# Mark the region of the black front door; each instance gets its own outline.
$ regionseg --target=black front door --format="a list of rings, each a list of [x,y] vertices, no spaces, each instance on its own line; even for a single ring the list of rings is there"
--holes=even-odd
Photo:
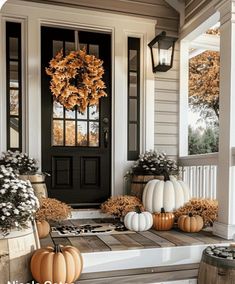
[[[50,176],[47,180],[47,185],[49,197],[53,197],[70,204],[82,206],[94,206],[99,204],[105,200],[110,196],[111,174],[111,65],[111,35],[101,33],[78,31],[78,37],[75,36],[75,31],[71,30],[48,27],[41,27],[41,52],[42,72],[41,72],[42,84],[42,171],[48,172]],[[76,110],[72,111],[67,110],[57,102],[53,101],[52,95],[49,88],[50,80],[49,76],[45,74],[45,69],[48,65],[50,60],[63,48],[65,54],[75,49],[75,39],[79,38],[80,49],[86,48],[88,54],[93,54],[104,61],[104,67],[105,73],[103,76],[106,86],[107,97],[101,98],[97,106],[88,107],[87,111],[83,115]]]

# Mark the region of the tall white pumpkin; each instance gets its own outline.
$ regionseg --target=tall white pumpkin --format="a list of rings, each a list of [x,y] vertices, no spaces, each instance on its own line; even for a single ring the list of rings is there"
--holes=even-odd
[[[151,212],[151,213],[156,212],[160,212],[162,207],[167,212],[171,212],[177,209],[182,206],[187,202],[188,202],[190,197],[188,185],[182,181],[173,178],[172,180],[164,181],[159,180],[155,179],[148,182],[144,189],[143,195],[142,199],[145,210]]]

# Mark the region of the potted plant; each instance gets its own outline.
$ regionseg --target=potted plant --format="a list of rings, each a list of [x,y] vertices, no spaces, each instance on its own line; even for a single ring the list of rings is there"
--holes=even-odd
[[[20,179],[25,180],[29,180],[31,183],[33,187],[35,193],[38,198],[44,197],[48,197],[45,181],[46,174],[44,173],[37,173],[38,169],[37,162],[34,158],[30,158],[27,153],[23,153],[18,151],[12,151],[8,150],[8,151],[3,153],[1,158],[0,159],[0,164],[4,165],[7,168],[12,168],[15,173],[19,175]]]
[[[49,222],[53,221],[58,222],[65,220],[71,216],[71,210],[72,210],[70,206],[56,199],[52,198],[41,198],[40,201],[40,207],[37,211],[35,216],[38,232],[39,238],[43,238],[47,236],[48,235],[50,231],[50,227]]]
[[[148,181],[154,179],[158,179],[163,180],[170,177],[168,175],[178,175],[178,167],[176,161],[167,157],[166,153],[162,152],[157,152],[153,150],[149,150],[144,153],[139,155],[139,158],[133,165],[126,175],[126,178],[130,178],[131,184],[131,189],[130,191],[131,195],[134,195],[141,199],[142,198],[143,190]]]
[[[25,265],[29,261],[33,251],[39,247],[39,243],[33,222],[35,213],[39,206],[38,200],[29,181],[20,180],[11,167],[7,168],[0,164],[0,251],[3,251],[7,257],[6,261],[2,264],[7,271],[11,271],[7,280],[12,281],[16,279],[20,282],[25,283],[32,278],[31,277],[30,270]],[[11,268],[14,262],[14,267],[18,267],[16,276],[16,270]]]

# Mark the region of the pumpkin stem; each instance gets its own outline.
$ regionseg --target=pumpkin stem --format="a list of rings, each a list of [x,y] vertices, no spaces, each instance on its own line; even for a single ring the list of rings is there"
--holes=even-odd
[[[63,252],[61,250],[61,246],[58,244],[56,244],[54,248],[54,252],[56,253]]]
[[[191,212],[187,215],[190,217],[193,217],[193,214]]]
[[[170,177],[168,173],[166,172],[168,171],[164,171],[163,173],[164,177],[164,181],[170,181]]]
[[[161,213],[165,213],[165,209],[163,208],[161,208]]]
[[[135,212],[139,214],[142,213],[140,206],[135,206]]]

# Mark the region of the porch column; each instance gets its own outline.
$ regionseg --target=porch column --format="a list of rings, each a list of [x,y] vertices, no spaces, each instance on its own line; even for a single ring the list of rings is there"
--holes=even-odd
[[[213,228],[214,234],[230,240],[235,237],[235,169],[233,161],[233,147],[235,147],[235,0],[223,0],[216,7],[220,13],[221,30],[220,49],[220,107],[219,144],[218,163],[217,186],[217,197],[219,204],[219,213],[218,222],[215,223]]]

